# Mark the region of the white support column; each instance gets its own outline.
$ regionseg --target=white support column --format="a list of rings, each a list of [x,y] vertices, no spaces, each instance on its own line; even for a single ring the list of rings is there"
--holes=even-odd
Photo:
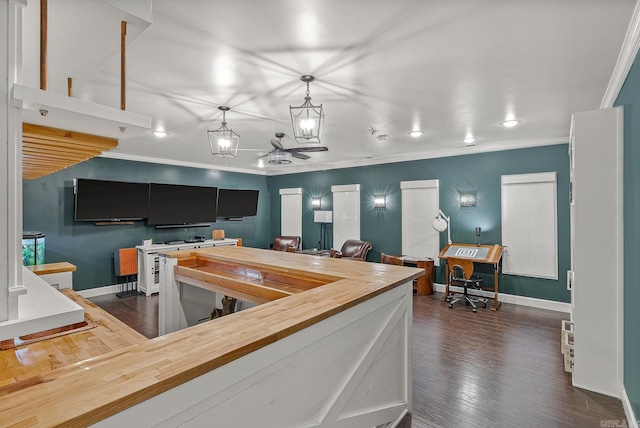
[[[26,1],[0,0],[0,82],[4,82],[0,87],[0,236],[0,322],[18,318],[18,296],[27,292],[22,283],[21,239],[22,233],[22,140],[22,122],[20,109],[10,106],[9,95],[12,85],[19,82],[21,67],[22,14]]]
[[[177,264],[177,259],[160,255],[160,264],[159,262],[160,276],[159,309],[158,324],[159,322],[159,335],[161,336],[187,327],[187,322],[181,299],[182,291],[182,286],[180,282],[175,279],[174,271]]]

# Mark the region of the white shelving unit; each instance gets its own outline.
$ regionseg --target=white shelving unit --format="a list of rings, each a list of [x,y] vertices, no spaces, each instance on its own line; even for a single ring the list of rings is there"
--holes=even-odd
[[[159,291],[159,258],[158,254],[161,252],[174,251],[222,246],[233,246],[237,245],[237,240],[228,238],[221,240],[207,240],[203,242],[172,244],[154,244],[146,246],[137,246],[138,256],[138,288],[148,296]]]
[[[621,107],[575,113],[572,118],[572,131],[570,144],[572,193],[571,208],[572,231],[571,236],[572,262],[572,318],[574,330],[574,356],[572,381],[574,386],[615,397],[620,397],[622,381],[622,348],[623,244],[622,225],[623,206],[622,189],[623,111]]]

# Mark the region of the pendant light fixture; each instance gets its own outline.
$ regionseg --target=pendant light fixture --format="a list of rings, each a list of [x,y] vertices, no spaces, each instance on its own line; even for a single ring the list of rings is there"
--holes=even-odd
[[[239,135],[227,127],[226,116],[226,112],[230,110],[229,107],[223,106],[217,107],[223,114],[222,124],[221,127],[215,130],[208,130],[207,132],[212,155],[220,157],[236,157],[239,143]]]
[[[322,105],[318,106],[311,105],[311,100],[309,86],[310,82],[314,81],[315,77],[311,75],[304,75],[299,79],[307,84],[305,102],[299,107],[290,106],[290,111],[294,137],[299,144],[321,144],[321,137],[324,121],[324,114]]]

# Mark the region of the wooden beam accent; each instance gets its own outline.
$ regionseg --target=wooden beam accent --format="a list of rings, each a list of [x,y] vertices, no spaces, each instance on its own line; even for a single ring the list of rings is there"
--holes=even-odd
[[[44,140],[72,143],[73,147],[80,145],[86,145],[109,150],[118,147],[118,139],[71,131],[25,123],[23,126],[23,139],[34,138],[39,141]]]
[[[65,159],[81,160],[86,159],[88,156],[82,153],[69,153],[51,152],[44,149],[40,151],[33,151],[29,148],[25,148],[27,149],[23,149],[23,159],[38,159],[42,158],[51,159],[58,159],[67,160]]]
[[[48,0],[40,0],[40,89],[47,90],[47,51],[48,45],[47,41],[48,37]]]
[[[99,155],[104,152],[118,147],[118,140],[110,138],[36,125],[23,123],[23,149],[22,153],[23,173],[23,179],[34,179],[71,166]]]
[[[121,99],[120,106],[121,110],[126,110],[126,47],[127,21],[121,21]]]

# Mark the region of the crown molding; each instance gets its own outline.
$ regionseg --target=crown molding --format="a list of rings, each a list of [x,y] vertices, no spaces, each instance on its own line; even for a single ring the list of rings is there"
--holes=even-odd
[[[241,168],[167,159],[114,152],[113,151],[104,153],[99,157],[188,167],[215,170],[219,170],[257,175],[274,176],[339,169],[421,160],[503,151],[562,144],[568,144],[569,137],[557,137],[555,138],[522,140],[508,143],[502,142],[489,143],[477,146],[461,146],[422,153],[409,153],[383,158],[361,159],[353,159],[321,165],[301,165],[293,167],[285,167],[281,170],[271,171],[263,170],[259,171]]]
[[[97,157],[134,161],[170,165],[187,167],[213,170],[217,170],[258,175],[270,175],[265,171],[258,171],[232,167],[185,161],[176,160],[144,156],[127,154],[115,152],[107,152]]]
[[[640,2],[637,2],[620,52],[612,75],[606,90],[600,108],[608,108],[612,107],[624,83],[638,52],[640,45]]]
[[[294,174],[298,173],[330,170],[393,163],[458,156],[500,151],[564,144],[568,144],[569,136],[552,138],[531,140],[522,140],[515,142],[511,142],[508,146],[503,143],[498,142],[491,144],[484,144],[480,146],[462,146],[418,154],[414,153],[402,154],[382,158],[364,159],[353,159],[335,163],[312,166],[300,166],[286,169],[281,172],[277,171],[270,171],[266,174],[270,176]]]

